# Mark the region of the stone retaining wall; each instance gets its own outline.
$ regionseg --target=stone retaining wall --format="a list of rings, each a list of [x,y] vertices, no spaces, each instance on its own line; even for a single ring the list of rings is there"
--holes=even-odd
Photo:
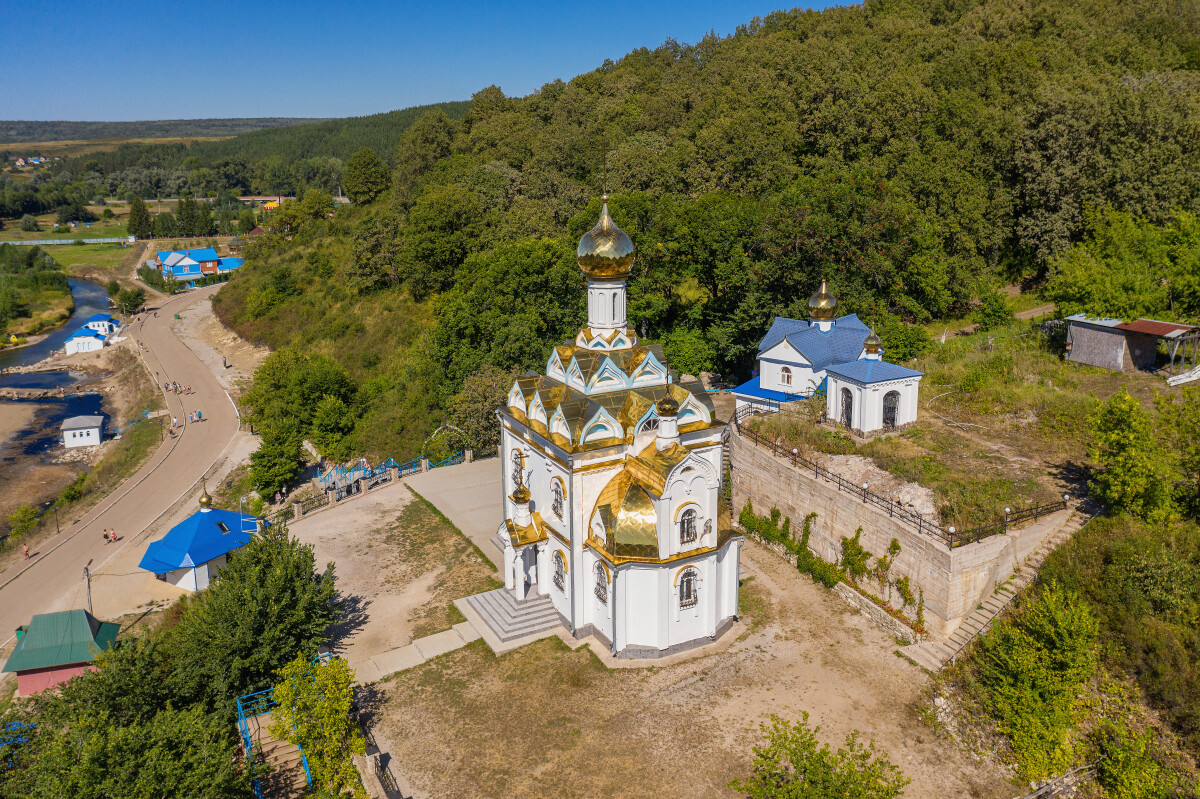
[[[996,535],[972,544],[952,549],[941,541],[918,533],[911,527],[851,493],[839,491],[836,485],[815,477],[731,431],[732,498],[735,517],[750,499],[757,514],[764,515],[774,506],[791,518],[793,533],[798,536],[805,516],[812,511],[818,514],[810,529],[809,549],[821,558],[834,563],[840,557],[842,537],[853,537],[857,528],[862,527],[861,545],[875,557],[886,553],[893,537],[899,541],[901,548],[889,574],[893,580],[908,576],[914,594],[924,591],[925,626],[933,637],[948,637],[985,596],[1011,575],[1016,563],[1016,552],[1011,535]]]

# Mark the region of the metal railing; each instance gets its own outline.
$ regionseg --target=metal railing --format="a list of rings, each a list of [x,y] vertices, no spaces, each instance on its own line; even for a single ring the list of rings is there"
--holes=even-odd
[[[438,463],[431,465],[430,469],[439,468],[445,466],[461,464],[464,460],[464,451],[460,450]]]
[[[742,428],[741,421],[757,412],[752,406],[745,406],[734,413],[733,421],[739,435],[780,457],[790,461],[795,468],[812,471],[814,479],[822,479],[835,485],[841,491],[860,497],[864,503],[872,505],[914,528],[920,534],[936,538],[951,548],[977,542],[990,536],[1006,532],[1011,525],[1038,518],[1067,508],[1067,500],[1058,500],[1009,514],[1002,521],[963,531],[948,530],[899,504],[851,482],[800,455],[796,449],[789,449],[749,428]]]

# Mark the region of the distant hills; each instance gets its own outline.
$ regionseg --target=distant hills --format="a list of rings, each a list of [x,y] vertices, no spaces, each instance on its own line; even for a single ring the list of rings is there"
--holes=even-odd
[[[104,122],[88,121],[40,121],[0,120],[0,143],[36,142],[134,138],[164,138],[232,136],[254,131],[323,122],[329,118],[228,118],[220,119],[162,120]]]

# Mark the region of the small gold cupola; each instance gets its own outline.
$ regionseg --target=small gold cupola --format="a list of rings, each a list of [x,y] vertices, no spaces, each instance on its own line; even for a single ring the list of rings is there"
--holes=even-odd
[[[883,344],[881,339],[872,328],[868,336],[864,341],[864,351],[869,356],[879,356],[882,352]]]
[[[628,278],[635,256],[634,247],[630,237],[615,224],[610,215],[607,205],[608,195],[604,193],[600,220],[579,241],[577,248],[577,261],[579,266],[589,280],[624,280]]]
[[[202,484],[202,493],[199,499],[199,506],[202,511],[207,511],[211,509],[212,503],[213,500],[206,490],[206,485]]]
[[[808,304],[811,320],[818,322],[827,322],[835,319],[838,303],[836,297],[830,293],[823,278],[820,288],[810,299]]]

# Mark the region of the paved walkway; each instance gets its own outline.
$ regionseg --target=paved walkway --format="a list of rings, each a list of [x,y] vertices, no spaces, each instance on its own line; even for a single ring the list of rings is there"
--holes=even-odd
[[[501,464],[498,458],[487,458],[458,466],[442,468],[406,477],[404,482],[435,506],[477,546],[497,569],[497,576],[503,564],[503,554],[492,541],[497,532],[503,513]]]
[[[156,318],[151,312],[125,330],[142,353],[151,374],[160,384],[168,378],[193,387],[194,395],[165,394],[168,412],[185,421],[190,411],[203,410],[205,422],[185,426],[174,439],[168,439],[141,469],[84,516],[64,525],[63,533],[38,547],[38,555],[0,575],[0,635],[28,622],[33,614],[87,606],[83,577],[85,564],[95,573],[136,544],[140,550],[143,532],[164,520],[171,510],[199,492],[199,479],[232,453],[241,423],[233,404],[212,373],[171,330],[172,315],[195,303],[207,300],[220,287],[214,286],[163,300]],[[93,601],[99,611],[107,590],[102,579],[92,583]],[[101,532],[114,528],[124,538],[117,545],[105,544]],[[125,602],[112,603],[137,606],[138,598],[130,595]]]

